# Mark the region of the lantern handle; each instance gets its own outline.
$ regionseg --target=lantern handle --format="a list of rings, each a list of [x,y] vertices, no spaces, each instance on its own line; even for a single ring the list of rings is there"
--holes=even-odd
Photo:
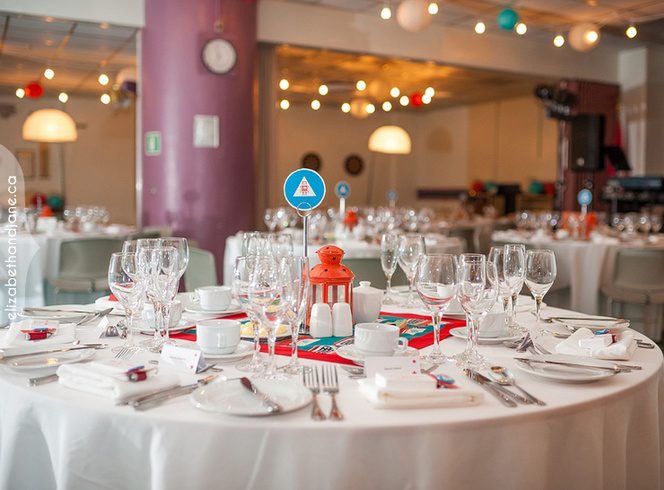
[[[302,202],[296,207],[296,211],[299,216],[303,219],[303,257],[308,257],[308,219],[311,214],[313,210],[312,205]]]

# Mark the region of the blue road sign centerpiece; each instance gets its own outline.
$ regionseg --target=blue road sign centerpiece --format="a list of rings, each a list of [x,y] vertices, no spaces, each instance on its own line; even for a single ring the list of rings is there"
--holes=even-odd
[[[347,198],[350,194],[350,186],[347,182],[343,181],[339,181],[336,185],[335,189],[335,193],[339,199],[343,198],[343,199]]]
[[[310,169],[303,168],[294,171],[286,178],[283,189],[285,198],[289,205],[297,210],[304,211],[312,210],[321,204],[325,196],[326,190],[325,182],[318,173]]]
[[[588,189],[581,189],[577,195],[577,200],[580,206],[588,206],[592,201],[592,194],[590,190]]]

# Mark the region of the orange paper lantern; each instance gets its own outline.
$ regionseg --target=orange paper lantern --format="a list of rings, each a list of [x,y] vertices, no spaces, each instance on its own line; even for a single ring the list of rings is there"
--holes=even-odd
[[[311,293],[308,309],[307,320],[310,316],[311,306],[315,303],[328,303],[331,309],[335,303],[348,303],[352,309],[352,284],[355,276],[353,272],[340,262],[345,254],[342,249],[333,245],[328,245],[321,248],[316,252],[320,259],[321,263],[313,267],[310,273]]]

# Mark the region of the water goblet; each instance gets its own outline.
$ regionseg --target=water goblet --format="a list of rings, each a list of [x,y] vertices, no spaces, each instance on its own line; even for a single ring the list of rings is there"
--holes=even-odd
[[[239,364],[235,367],[240,371],[252,373],[260,373],[265,369],[265,365],[260,356],[260,331],[261,325],[258,317],[250,307],[249,300],[249,289],[250,281],[259,256],[243,256],[237,258],[234,266],[232,286],[233,296],[247,315],[252,323],[253,327],[253,355],[250,359]]]
[[[441,350],[439,336],[442,316],[450,303],[455,297],[457,292],[457,273],[455,256],[448,254],[424,255],[419,258],[415,276],[415,285],[420,298],[431,313],[433,324],[434,344],[432,350],[423,358],[435,364],[439,364],[447,361],[448,357],[443,354]]]
[[[404,305],[406,307],[411,307],[415,305],[414,298],[413,287],[418,258],[425,253],[425,247],[424,238],[419,234],[409,234],[400,236],[398,252],[398,263],[404,272],[409,282],[409,289],[407,301]]]
[[[127,333],[124,344],[113,349],[114,351],[129,348],[136,349],[133,339],[133,329],[137,319],[142,310],[145,288],[145,284],[139,272],[137,254],[135,253],[113,253],[109,262],[108,277],[108,282],[110,290],[124,308],[126,319]]]
[[[392,277],[396,270],[398,263],[398,254],[400,238],[397,234],[383,234],[381,238],[381,266],[386,278],[386,296],[383,303],[389,305],[396,303],[392,297],[391,286]]]
[[[309,274],[310,269],[308,257],[292,257],[281,258],[279,266],[284,285],[282,298],[285,303],[285,310],[284,321],[289,324],[291,331],[291,356],[288,364],[279,369],[285,373],[294,375],[302,373],[304,367],[299,363],[297,345],[300,328],[305,320],[309,296],[310,281]]]
[[[540,311],[543,298],[551,287],[555,280],[557,271],[555,255],[552,250],[544,249],[539,250],[529,250],[526,255],[526,263],[525,282],[536,302],[536,314],[537,324],[540,325]]]
[[[509,315],[509,330],[514,334],[524,333],[525,329],[518,324],[516,320],[516,309],[518,297],[523,287],[525,279],[526,259],[526,252],[525,245],[521,244],[506,244],[503,248],[503,275],[508,286],[511,292],[511,303]]]

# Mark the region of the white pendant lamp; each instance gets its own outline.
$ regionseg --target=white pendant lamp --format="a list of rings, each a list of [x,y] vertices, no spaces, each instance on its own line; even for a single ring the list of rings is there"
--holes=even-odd
[[[428,2],[421,0],[404,0],[397,9],[396,15],[397,23],[404,29],[411,32],[418,32],[428,27],[432,20],[432,17],[428,10]]]
[[[408,133],[401,127],[393,125],[386,125],[378,128],[370,135],[368,146],[369,150],[380,153],[391,154],[410,154],[412,146],[411,139]]]
[[[23,139],[27,141],[54,143],[71,142],[77,140],[77,131],[75,122],[68,114],[63,111],[56,109],[40,109],[30,114],[23,123],[22,132]]]

